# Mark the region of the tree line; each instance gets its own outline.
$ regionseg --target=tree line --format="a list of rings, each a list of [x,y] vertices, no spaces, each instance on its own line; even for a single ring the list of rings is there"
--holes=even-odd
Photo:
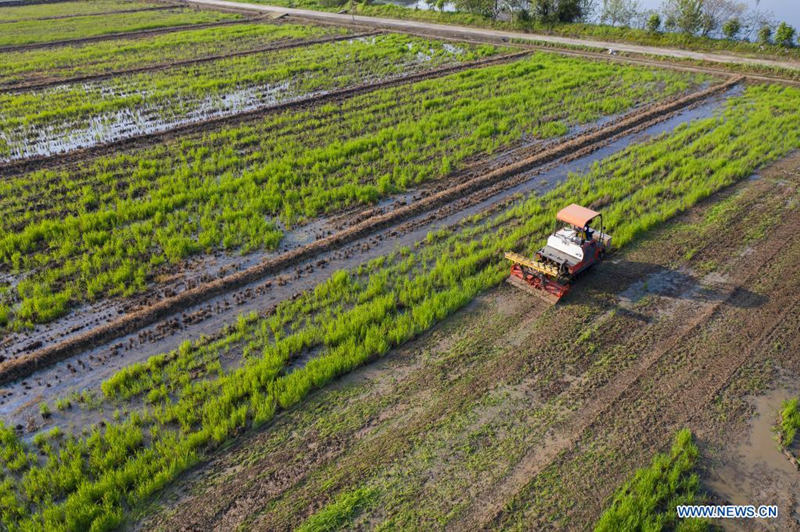
[[[594,22],[615,26],[641,28],[653,33],[665,31],[705,37],[724,37],[728,39],[753,40],[763,44],[775,44],[788,47],[796,45],[796,30],[786,22],[778,22],[759,10],[749,10],[744,2],[733,0],[665,0],[658,10],[648,10],[643,8],[639,0],[453,0],[453,4],[457,10],[499,19],[510,19],[541,25],[553,25],[561,23]],[[439,10],[444,8],[447,0],[439,0],[434,4]]]

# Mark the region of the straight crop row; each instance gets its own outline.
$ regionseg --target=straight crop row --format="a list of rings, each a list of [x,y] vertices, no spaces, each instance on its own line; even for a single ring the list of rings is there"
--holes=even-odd
[[[71,18],[51,20],[25,20],[3,23],[0,32],[0,47],[23,45],[84,38],[119,33],[164,28],[174,26],[206,23],[240,19],[241,15],[204,10],[176,8],[162,11],[145,11],[129,13],[108,14],[101,17],[88,15]]]
[[[751,175],[760,167],[800,147],[800,133],[795,126],[800,116],[800,89],[756,86],[732,100],[719,116],[681,127],[673,132],[626,149],[541,196],[529,197],[498,215],[479,214],[450,231],[441,231],[414,245],[372,261],[350,272],[336,272],[329,280],[295,300],[284,303],[272,315],[243,317],[217,340],[183,344],[179,350],[130,366],[103,384],[104,401],[131,409],[128,418],[92,430],[88,436],[63,435],[45,448],[42,463],[27,458],[33,453],[8,430],[2,432],[4,525],[11,529],[32,527],[80,529],[117,527],[124,519],[123,508],[140,506],[183,470],[205,458],[210,450],[236,437],[244,428],[265,424],[280,410],[297,404],[314,389],[418,335],[469,302],[477,293],[501,282],[508,272],[501,251],[512,249],[529,252],[539,245],[558,209],[570,201],[602,208],[619,247],[716,191]],[[684,435],[680,437],[673,454],[680,460],[679,474],[686,472],[694,455]],[[227,371],[220,370],[219,357],[234,348],[244,354],[240,367]],[[309,362],[293,367],[295,361],[312,353]],[[146,407],[137,408],[140,395],[147,394]],[[206,378],[189,379],[186,374],[202,375]]]
[[[389,77],[461,62],[497,52],[497,47],[467,45],[456,50],[441,42],[397,34],[391,34],[232,57],[159,71],[127,75],[86,83],[62,85],[39,90],[0,94],[0,156],[13,159],[60,152],[167,129],[176,125],[252,110],[291,99]]]
[[[324,37],[330,35],[347,34],[349,30],[342,28],[306,25],[263,23],[229,25],[179,31],[157,35],[147,39],[128,38],[79,44],[54,48],[5,52],[0,67],[0,86],[63,79],[71,77],[101,74],[113,71],[162,64],[168,60],[173,62],[254,49],[281,42]]]
[[[228,128],[141,151],[104,157],[74,167],[30,173],[0,183],[0,229],[0,260],[24,279],[4,296],[9,322],[21,324],[48,321],[76,302],[143,291],[162,264],[178,262],[188,256],[221,248],[243,252],[275,248],[282,237],[275,218],[290,226],[341,208],[370,203],[411,186],[456,172],[464,163],[515,145],[557,136],[607,115],[620,113],[658,96],[679,93],[707,78],[539,54],[515,63],[472,70],[408,86],[381,90],[334,104],[303,111],[275,114],[250,124]],[[575,72],[581,71],[581,83],[576,82]]]

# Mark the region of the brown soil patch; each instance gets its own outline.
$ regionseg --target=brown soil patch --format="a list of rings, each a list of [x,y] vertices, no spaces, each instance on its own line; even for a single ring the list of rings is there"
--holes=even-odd
[[[792,236],[800,222],[800,157],[792,157],[763,172],[761,179],[744,183],[716,196],[659,229],[584,278],[561,305],[543,310],[535,299],[502,285],[417,340],[311,397],[297,408],[280,415],[270,427],[248,436],[177,484],[158,511],[140,524],[143,528],[229,528],[237,526],[279,530],[292,528],[343,493],[367,485],[377,488],[378,498],[351,522],[351,528],[371,528],[380,523],[434,529],[590,527],[618,485],[668,443],[677,429],[688,425],[699,437],[703,460],[709,464],[702,480],[714,497],[730,501],[732,494],[714,493],[714,475],[725,475],[724,467],[715,467],[722,441],[737,446],[743,439],[730,430],[746,426],[752,410],[746,398],[775,378],[763,361],[798,375],[800,338],[796,335],[800,314],[800,242]],[[751,469],[753,492],[767,497],[794,483],[775,484],[767,471]],[[779,504],[782,518],[776,526],[789,529],[797,497],[782,496],[777,500],[755,500],[755,504]],[[722,219],[709,224],[705,215],[721,201],[730,208]],[[763,235],[747,235],[764,219],[775,220]],[[696,251],[690,259],[683,257],[689,243]],[[276,481],[279,468],[290,472]]]

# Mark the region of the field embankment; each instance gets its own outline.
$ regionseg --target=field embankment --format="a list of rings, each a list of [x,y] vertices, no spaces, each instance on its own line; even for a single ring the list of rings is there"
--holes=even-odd
[[[506,29],[495,29],[453,24],[449,24],[354,14],[346,14],[271,5],[265,3],[218,0],[183,0],[187,3],[214,8],[238,7],[261,13],[277,13],[306,18],[313,21],[325,21],[333,23],[345,23],[350,22],[398,31],[421,32],[434,36],[442,36],[465,39],[476,38],[506,42],[513,40],[522,41],[529,41],[576,48],[590,48],[596,51],[613,49],[619,52],[724,64],[741,64],[778,69],[798,70],[800,63],[792,59],[786,60],[745,56],[707,51],[694,51],[680,47],[654,46],[552,35],[540,33],[528,33]]]
[[[128,155],[100,157],[90,162],[8,177],[2,184],[7,237],[2,247],[14,273],[30,272],[22,289],[33,297],[51,291],[46,307],[54,309],[53,303],[96,299],[99,295],[132,294],[148,285],[146,262],[151,269],[212,248],[253,250],[263,246],[276,247],[282,232],[262,216],[270,215],[286,224],[298,224],[335,209],[372,202],[416,184],[445,177],[477,152],[492,153],[519,143],[555,138],[608,114],[620,112],[647,101],[655,91],[674,95],[707,78],[654,72],[540,55],[526,61],[474,70],[404,87],[383,89],[328,106],[278,113],[268,119],[198,135]],[[59,313],[41,314],[35,303],[17,300],[18,290],[6,293],[4,300],[23,319],[42,322],[58,317]],[[73,245],[55,247],[47,242],[63,241],[70,227],[87,229],[87,222],[109,253],[99,253],[92,240],[68,236]],[[44,253],[64,265],[34,273]],[[455,120],[443,102],[455,90],[460,93]],[[586,83],[575,88],[570,69],[584,66]],[[488,121],[503,107],[509,114],[508,122],[492,127]],[[564,86],[558,101],[549,95],[544,84]],[[249,190],[266,184],[269,197],[253,198]],[[287,170],[289,163],[302,155],[299,175]],[[75,268],[89,252],[93,258],[88,270]],[[121,242],[145,239],[127,252]],[[379,117],[390,101],[398,112]],[[609,87],[608,76],[622,72],[626,74]],[[226,209],[237,208],[239,222],[228,217]],[[536,114],[530,112],[530,101],[539,101]],[[191,217],[200,221],[198,225],[184,223]],[[159,249],[165,255],[160,259],[151,253]],[[51,289],[60,285],[65,292],[58,294]],[[488,84],[502,83],[499,91]],[[36,289],[38,275],[44,284]],[[63,218],[57,226],[49,220]],[[571,103],[564,107],[565,94]]]
[[[121,13],[103,16],[101,24],[99,18],[91,15],[51,21],[29,20],[3,23],[0,35],[0,53],[19,50],[82,43],[123,36],[141,35],[152,35],[158,32],[186,29],[192,26],[201,27],[205,25],[237,22],[243,17],[237,14],[200,10],[188,8],[174,8],[155,12],[135,12]]]
[[[463,197],[476,190],[486,188],[537,166],[541,166],[560,158],[575,156],[591,150],[610,138],[632,132],[638,127],[657,121],[667,115],[712,95],[725,91],[739,81],[734,79],[664,104],[647,107],[601,128],[525,158],[472,178],[464,182],[383,214],[367,218],[346,229],[322,238],[246,269],[185,291],[105,325],[75,336],[62,342],[0,364],[0,382],[23,378],[36,369],[99,344],[144,327],[156,321],[221,293],[230,291],[269,275],[274,275],[300,262],[363,237],[384,227],[397,224],[410,217]]]
[[[57,3],[42,3],[28,2],[24,5],[10,5],[6,2],[0,3],[0,24],[25,20],[49,20],[59,17],[70,17],[92,15],[98,15],[103,16],[109,13],[142,9],[166,9],[180,7],[176,4],[168,5],[158,2],[147,2],[135,0],[94,0],[90,1],[82,0],[75,1],[71,0]]]
[[[353,35],[347,28],[303,26],[297,24],[260,22],[252,24],[240,24],[213,28],[193,29],[155,36],[151,39],[136,39],[98,42],[64,47],[57,50],[34,50],[4,53],[4,62],[0,67],[0,92],[11,92],[44,88],[60,84],[68,84],[148,71],[153,71],[274,50],[320,43]],[[170,62],[164,62],[164,57],[170,57]]]
[[[301,406],[278,416],[269,429],[256,431],[190,474],[156,503],[140,526],[186,527],[241,526],[286,529],[317,515],[328,515],[354,496],[361,502],[341,516],[347,527],[391,526],[544,528],[549,526],[587,528],[592,525],[633,470],[649,463],[654,453],[667,448],[675,430],[688,425],[698,436],[701,464],[712,462],[714,449],[730,438],[730,423],[744,423],[751,413],[743,399],[760,390],[781,371],[800,372],[790,319],[800,302],[795,297],[799,271],[789,268],[800,252],[798,245],[784,245],[798,214],[800,160],[796,156],[725,192],[714,196],[639,241],[585,277],[564,304],[546,310],[538,300],[505,285],[490,291],[425,335],[308,398]],[[781,526],[791,526],[791,496],[773,502],[780,504]],[[701,465],[701,492],[713,502],[724,503],[705,483]],[[743,332],[732,339],[731,327]]]
[[[496,44],[380,31],[365,35],[348,16],[347,28],[269,24],[237,15],[205,22],[181,8],[107,14],[79,1],[72,13],[59,3],[48,21],[33,4],[0,26],[19,29],[28,24],[32,40],[0,67],[0,85],[30,74],[42,87],[0,91],[0,151],[8,161],[0,170],[0,529],[236,528],[313,530],[329,524],[350,528],[589,528],[605,510],[605,521],[669,519],[678,497],[726,503],[736,498],[724,478],[744,478],[741,494],[780,506],[781,527],[791,526],[795,473],[776,445],[759,443],[738,462],[729,443],[753,411],[770,411],[769,426],[798,374],[800,259],[800,89],[723,78],[694,67],[661,69],[648,60],[546,53],[505,45],[502,33],[485,34]],[[561,304],[551,308],[507,286],[506,250],[531,254],[551,230],[556,210],[574,201],[602,212],[615,252],[581,278]],[[173,12],[188,23],[129,31],[145,13],[162,22]],[[54,41],[45,38],[54,23],[69,33],[88,24],[92,37]],[[683,427],[693,431],[695,445],[683,437],[669,459],[659,456]],[[666,463],[672,484],[663,490],[650,481]],[[773,383],[776,389],[764,400],[750,398]],[[657,457],[649,473],[631,474]],[[752,467],[763,455],[771,469]],[[770,433],[756,422],[752,434]]]
[[[17,512],[11,522],[57,522],[62,516],[82,522],[121,522],[120,503],[139,507],[180,473],[247,429],[268,423],[277,413],[299,404],[311,391],[418,336],[505,278],[507,266],[500,257],[503,249],[529,251],[550,224],[555,209],[573,200],[603,209],[610,230],[621,247],[706,197],[751,175],[755,170],[797,149],[797,90],[786,88],[751,86],[714,117],[680,127],[671,133],[630,147],[542,196],[528,197],[499,214],[483,213],[409,247],[370,262],[353,271],[336,273],[329,281],[262,316],[246,316],[214,338],[185,343],[180,349],[128,367],[102,384],[103,399],[86,400],[96,408],[126,411],[119,420],[105,419],[105,429],[92,440],[70,435],[66,441],[75,455],[55,454],[64,444],[49,444],[53,450],[42,464],[23,463],[12,476]],[[483,375],[492,387],[504,370],[514,377],[536,360],[547,361],[536,385],[555,392],[564,386],[581,396],[595,397],[598,391],[584,382],[571,386],[547,374],[599,361],[595,376],[605,382],[608,368],[629,370],[633,386],[615,392],[613,381],[608,392],[617,409],[602,403],[603,418],[646,427],[645,419],[664,419],[663,430],[673,433],[672,423],[686,424],[694,404],[709,404],[742,365],[776,337],[774,325],[791,314],[791,302],[775,296],[773,285],[764,285],[770,296],[766,303],[754,281],[773,282],[773,267],[792,280],[793,249],[784,245],[795,221],[788,215],[768,218],[790,222],[759,242],[743,239],[734,222],[721,249],[732,260],[730,282],[748,287],[729,291],[714,275],[700,282],[708,287],[695,299],[693,274],[686,277],[687,297],[678,298],[681,326],[723,316],[755,318],[746,326],[761,331],[714,344],[733,353],[727,363],[718,352],[699,352],[687,360],[711,367],[712,378],[701,372],[682,373],[685,349],[705,347],[697,335],[676,335],[680,346],[641,365],[625,357],[627,340],[663,342],[664,336],[622,335],[622,349],[594,351],[612,357],[610,366],[571,347],[562,363],[552,363],[553,326],[531,332],[513,353],[534,352],[534,361],[521,358],[515,367],[507,355],[493,360],[497,365]],[[293,523],[319,509],[319,497],[346,486],[346,477],[320,479],[329,489],[306,481],[299,492],[259,517],[255,525],[279,529],[288,517]],[[620,281],[601,281],[594,285],[601,295],[582,309],[620,319],[620,327],[597,326],[597,342],[616,341],[611,332],[639,322],[640,307],[612,313],[614,296],[602,290]],[[510,493],[503,513],[474,519],[525,519],[528,505],[517,512],[517,500],[527,501],[525,492],[543,493],[523,476],[514,475],[508,487],[488,488],[487,494]],[[681,382],[681,400],[666,401],[658,393],[654,407],[675,407],[667,417],[638,406],[652,374],[648,368],[657,368],[658,382],[667,383],[664,394]],[[579,304],[557,307],[542,318],[564,326],[565,338],[593,339],[592,333],[575,335],[587,322],[566,313],[582,308]],[[77,489],[62,476],[75,456],[102,456],[109,447],[121,451],[108,461],[88,460],[82,478],[93,479]],[[557,446],[596,431],[598,420],[580,418],[576,431],[556,440]],[[463,391],[478,392],[477,372],[467,372]],[[652,446],[662,442],[660,428],[636,440]],[[54,494],[42,505],[21,495],[31,491]],[[536,419],[548,420],[569,405],[556,403]],[[730,254],[731,242],[756,248],[754,253]],[[545,460],[532,469],[535,478],[557,463]],[[457,408],[459,393],[452,390],[442,408]],[[674,327],[635,330],[676,336]],[[88,504],[102,492],[112,502],[105,506]],[[382,464],[358,454],[360,467]],[[634,263],[630,283],[646,274]],[[720,241],[715,225],[712,238],[699,240],[711,246]],[[469,501],[481,501],[484,495],[472,489]],[[510,338],[506,318],[501,335],[505,343]],[[470,515],[466,505],[450,516]],[[533,509],[535,519],[547,519],[548,514]],[[575,475],[574,484],[595,476]],[[414,497],[419,509],[419,500],[439,501],[434,497]],[[613,262],[597,271],[615,271]],[[523,454],[530,448],[522,444],[515,449]],[[438,412],[431,408],[419,421]],[[666,248],[661,239],[656,239],[659,251]],[[559,508],[558,500],[549,502],[550,509]],[[405,512],[392,514],[401,523]],[[776,204],[791,205],[784,196]],[[794,289],[780,294],[791,299]],[[232,367],[230,357],[241,357]],[[578,408],[593,408],[591,401]]]
[[[0,120],[4,132],[0,153],[6,161],[56,155],[167,131],[173,131],[187,125],[208,124],[225,117],[237,116],[295,101],[333,93],[344,89],[378,83],[388,79],[431,71],[452,65],[460,65],[500,52],[498,48],[489,45],[457,47],[436,41],[393,34],[360,35],[345,39],[336,39],[297,48],[269,50],[261,53],[233,55],[207,62],[173,66],[156,72],[132,73],[99,80],[36,90],[0,94],[1,109]],[[316,32],[313,28],[307,32],[311,37]]]

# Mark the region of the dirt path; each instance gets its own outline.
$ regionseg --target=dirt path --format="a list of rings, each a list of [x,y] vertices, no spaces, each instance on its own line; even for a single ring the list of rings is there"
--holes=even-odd
[[[561,37],[548,35],[515,32],[451,25],[326,12],[222,0],[182,0],[186,3],[211,7],[231,8],[236,7],[250,9],[255,12],[278,13],[332,22],[353,22],[376,27],[397,29],[403,31],[422,31],[453,36],[502,40],[507,41],[515,40],[544,42],[560,45],[586,47],[602,49],[612,49],[622,52],[706,61],[720,63],[736,63],[790,69],[800,69],[800,62],[762,59],[715,53],[699,52],[670,48]]]
[[[788,371],[800,370],[792,324],[800,303],[800,242],[790,238],[800,220],[800,156],[790,160],[791,178],[771,168],[761,178],[720,194],[658,230],[584,279],[563,305],[544,311],[535,299],[504,286],[485,295],[418,340],[310,398],[298,408],[280,415],[271,427],[246,437],[171,489],[141,527],[224,529],[239,526],[284,530],[295,526],[342,494],[369,485],[378,493],[348,528],[372,528],[378,524],[439,529],[514,527],[531,530],[549,527],[587,528],[618,484],[668,443],[676,428],[687,425],[702,436],[701,454],[711,456],[714,441],[731,439],[730,425],[747,419],[748,411],[732,405],[770,380],[759,364],[779,345],[787,347],[769,355]],[[780,501],[782,515],[792,516],[791,498]]]

